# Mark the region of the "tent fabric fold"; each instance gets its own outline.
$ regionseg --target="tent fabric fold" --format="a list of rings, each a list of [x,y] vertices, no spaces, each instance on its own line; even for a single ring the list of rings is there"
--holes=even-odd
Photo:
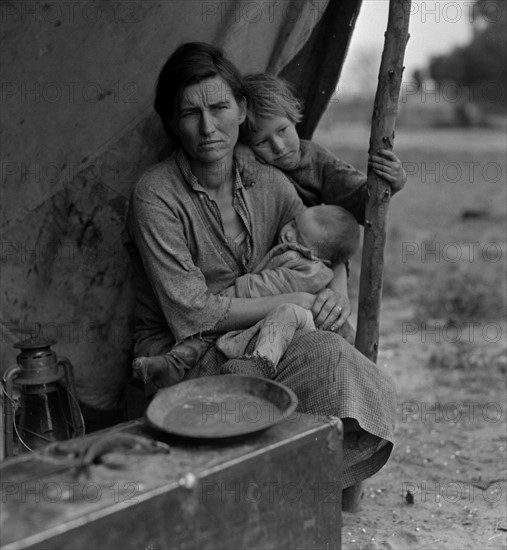
[[[76,5],[60,0],[27,11],[25,2],[5,2],[2,31],[2,199],[0,217],[2,232],[2,255],[1,362],[3,371],[16,360],[15,342],[34,335],[58,340],[53,349],[73,362],[79,400],[100,410],[117,407],[122,399],[123,384],[130,374],[133,297],[128,258],[120,243],[130,192],[139,175],[157,160],[167,141],[152,105],[157,74],[170,53],[182,42],[198,40],[219,45],[243,73],[269,70],[293,82],[306,106],[301,131],[310,138],[335,88],[360,6],[360,0],[251,2],[247,1],[207,2],[188,1],[94,2]]]

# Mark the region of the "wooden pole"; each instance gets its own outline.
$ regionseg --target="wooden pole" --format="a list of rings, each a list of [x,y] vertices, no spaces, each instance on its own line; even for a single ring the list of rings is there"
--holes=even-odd
[[[369,196],[366,211],[358,305],[358,318],[355,347],[369,359],[376,363],[378,350],[379,330],[379,317],[382,289],[382,280],[386,234],[386,218],[391,195],[389,186],[368,167],[367,183]],[[382,149],[393,150],[394,132],[398,101],[402,79],[404,54],[409,37],[408,31],[411,5],[411,0],[390,0],[388,21],[372,118],[369,154]],[[342,499],[342,510],[350,512],[357,512],[362,494],[362,482],[343,490]]]
[[[369,168],[367,178],[367,183],[369,196],[366,211],[358,303],[358,320],[355,347],[369,359],[376,363],[378,350],[379,330],[379,317],[382,289],[382,280],[384,260],[384,249],[386,237],[386,218],[391,195],[389,186]],[[373,154],[380,149],[393,149],[395,123],[403,71],[403,59],[409,36],[408,32],[411,4],[411,0],[390,0],[388,22],[373,112],[369,153]]]

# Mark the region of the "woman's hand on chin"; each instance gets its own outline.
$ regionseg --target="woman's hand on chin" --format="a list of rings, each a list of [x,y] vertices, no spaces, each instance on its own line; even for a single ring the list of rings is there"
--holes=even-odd
[[[311,308],[315,324],[319,329],[328,330],[335,332],[345,323],[351,312],[350,302],[346,296],[342,294],[333,292],[330,288],[326,288],[318,293]]]

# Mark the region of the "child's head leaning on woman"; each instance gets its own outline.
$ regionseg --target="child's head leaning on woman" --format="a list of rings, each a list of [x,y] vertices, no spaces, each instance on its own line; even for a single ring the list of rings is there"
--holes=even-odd
[[[241,139],[252,148],[256,155],[266,162],[282,170],[289,170],[295,167],[300,159],[300,146],[299,137],[296,130],[296,125],[302,118],[302,104],[295,96],[287,82],[266,72],[244,76],[244,84],[247,100],[247,117],[241,128]]]

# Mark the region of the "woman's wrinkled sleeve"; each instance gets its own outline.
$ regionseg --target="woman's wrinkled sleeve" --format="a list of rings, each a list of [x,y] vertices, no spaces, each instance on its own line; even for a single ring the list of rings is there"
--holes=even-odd
[[[129,219],[129,231],[142,260],[143,266],[168,325],[177,342],[194,335],[214,329],[215,325],[227,316],[231,303],[231,297],[214,295],[209,290],[204,276],[200,269],[195,266],[188,248],[183,225],[177,213],[160,201],[147,199],[134,192]]]

